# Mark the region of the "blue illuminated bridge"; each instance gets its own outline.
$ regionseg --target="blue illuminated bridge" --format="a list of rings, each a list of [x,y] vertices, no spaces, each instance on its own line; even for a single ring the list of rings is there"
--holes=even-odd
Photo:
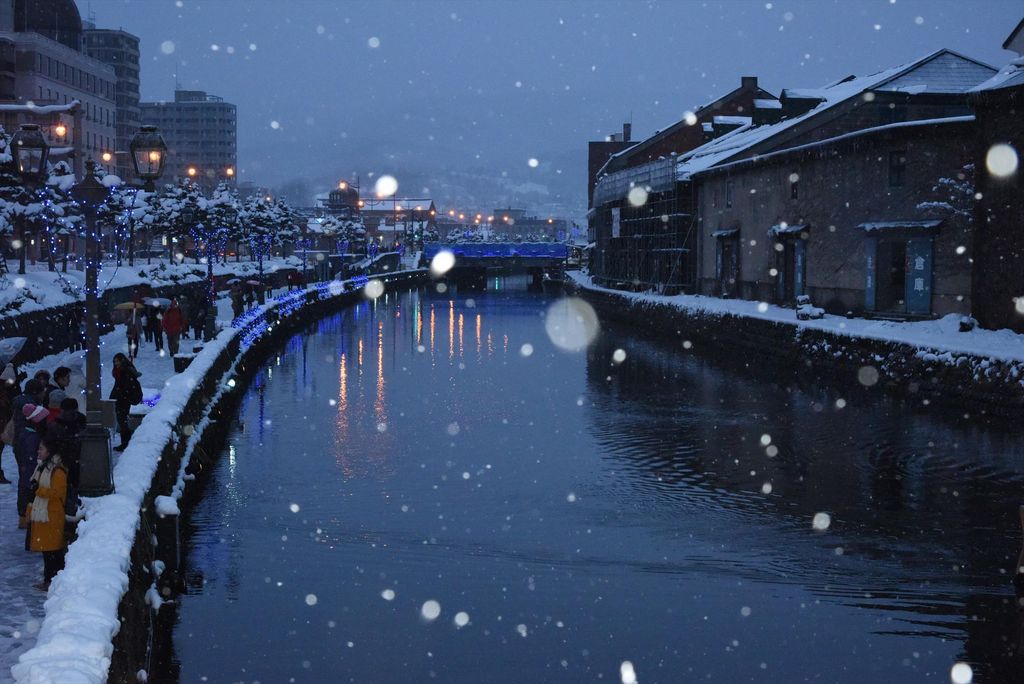
[[[499,269],[506,273],[529,273],[535,286],[542,285],[544,272],[554,275],[563,273],[568,253],[568,245],[560,243],[425,243],[424,248],[424,259],[427,264],[442,250],[450,250],[455,256],[455,266],[447,273],[446,278],[460,281],[471,287],[484,285],[488,270]]]
[[[429,262],[439,251],[446,250],[451,251],[456,257],[456,267],[506,267],[520,265],[527,267],[557,267],[563,265],[568,255],[568,245],[561,243],[425,243],[424,248],[424,256]]]

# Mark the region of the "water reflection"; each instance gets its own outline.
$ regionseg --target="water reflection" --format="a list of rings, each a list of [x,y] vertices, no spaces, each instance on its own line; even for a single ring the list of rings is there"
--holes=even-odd
[[[236,432],[191,523],[188,551],[191,594],[183,599],[175,645],[182,659],[182,680],[334,681],[338,677],[367,681],[616,681],[622,659],[633,660],[641,681],[719,680],[943,681],[958,658],[973,663],[979,681],[1012,681],[1021,666],[1021,620],[1006,577],[1019,549],[1014,507],[1024,478],[1024,450],[1015,431],[907,406],[854,388],[821,385],[738,358],[707,358],[666,343],[652,343],[609,324],[585,353],[558,352],[546,339],[542,315],[551,300],[499,283],[502,289],[467,297],[434,291],[386,296],[338,316],[291,342],[242,403],[242,424],[258,419],[261,429]],[[441,602],[442,618],[426,625],[418,612],[427,599]],[[464,355],[464,327],[469,316],[478,354]],[[447,308],[448,356],[434,331]],[[814,532],[810,520],[821,511],[832,516],[828,531]],[[450,621],[458,610],[470,614],[470,624],[458,629]],[[627,351],[625,363],[612,362],[616,349]]]

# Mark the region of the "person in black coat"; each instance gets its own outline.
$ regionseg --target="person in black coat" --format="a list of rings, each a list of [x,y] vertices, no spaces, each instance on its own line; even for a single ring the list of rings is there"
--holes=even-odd
[[[109,398],[115,401],[115,411],[121,440],[121,444],[113,449],[117,451],[124,451],[128,444],[133,432],[129,423],[129,415],[131,406],[139,402],[135,400],[140,398],[141,390],[138,379],[141,375],[124,353],[117,353],[113,358],[113,365],[112,372],[115,382]]]
[[[61,445],[60,452],[63,458],[65,466],[68,470],[69,481],[77,490],[79,479],[79,467],[81,448],[80,434],[84,431],[87,421],[86,416],[79,411],[79,403],[75,398],[69,397],[62,400],[60,407],[61,413],[51,425],[49,434],[59,441]]]

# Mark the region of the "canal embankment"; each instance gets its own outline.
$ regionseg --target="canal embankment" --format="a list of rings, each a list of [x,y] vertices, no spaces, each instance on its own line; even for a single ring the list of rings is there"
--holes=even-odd
[[[347,281],[334,281],[284,293],[237,319],[197,353],[186,370],[169,378],[157,403],[146,416],[114,468],[115,493],[86,501],[86,518],[79,524],[77,540],[69,547],[65,568],[52,582],[35,646],[22,655],[12,670],[15,681],[85,683],[144,681],[163,602],[174,599],[176,581],[173,577],[178,555],[177,523],[178,501],[203,467],[206,453],[214,453],[226,432],[225,423],[252,370],[289,335],[329,313],[369,296],[419,286],[428,278],[426,270],[412,270]]]
[[[826,315],[819,319],[797,320],[795,310],[755,301],[722,299],[697,295],[661,295],[620,291],[594,285],[586,274],[570,273],[570,289],[593,305],[601,317],[639,327],[655,335],[677,339],[682,348],[699,352],[739,352],[747,355],[752,363],[770,362],[789,365],[803,373],[833,382],[844,381],[892,392],[925,404],[955,405],[976,412],[1015,417],[1024,411],[1024,336],[1006,330],[994,331],[977,328],[961,331],[961,317],[951,316],[932,321],[904,322],[863,319]]]

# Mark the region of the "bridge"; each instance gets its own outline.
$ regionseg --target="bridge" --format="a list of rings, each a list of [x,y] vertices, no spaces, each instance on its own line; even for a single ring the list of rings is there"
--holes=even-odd
[[[541,286],[543,273],[561,273],[564,269],[568,253],[568,245],[561,243],[424,243],[423,256],[428,264],[443,249],[455,254],[455,265],[448,275],[451,279],[463,281],[470,285],[485,286],[487,269],[499,269],[509,272],[525,272],[531,274],[534,285]]]
[[[446,250],[452,252],[456,257],[456,266],[503,267],[514,265],[521,265],[531,267],[560,267],[568,256],[568,245],[561,243],[425,243],[424,248],[424,256],[429,262],[439,251]]]

